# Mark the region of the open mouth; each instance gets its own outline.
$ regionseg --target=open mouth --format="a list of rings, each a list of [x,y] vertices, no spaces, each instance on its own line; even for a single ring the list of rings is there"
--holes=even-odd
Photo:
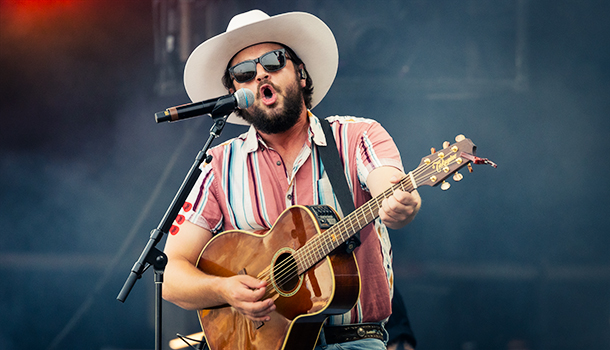
[[[268,106],[274,104],[277,100],[277,95],[275,89],[270,85],[266,84],[262,86],[261,86],[259,91],[263,104],[267,105]]]

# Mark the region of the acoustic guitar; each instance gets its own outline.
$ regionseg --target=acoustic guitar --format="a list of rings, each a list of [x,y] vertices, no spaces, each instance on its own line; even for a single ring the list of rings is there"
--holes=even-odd
[[[382,201],[398,189],[410,192],[423,185],[435,186],[443,183],[449,185],[444,180],[456,171],[470,163],[486,163],[496,166],[492,162],[475,156],[476,145],[464,137],[461,141],[423,158],[420,164],[398,183],[340,220],[335,210],[328,205],[292,206],[283,212],[270,230],[254,232],[235,230],[223,232],[212,238],[202,251],[196,266],[207,274],[226,277],[242,274],[247,274],[268,282],[264,299],[273,298],[277,309],[270,314],[271,320],[267,322],[253,322],[228,305],[198,311],[200,322],[209,347],[213,350],[269,350],[280,349],[293,350],[314,348],[322,326],[328,316],[347,312],[356,304],[360,291],[360,278],[354,254],[338,248],[353,235],[377,218]]]

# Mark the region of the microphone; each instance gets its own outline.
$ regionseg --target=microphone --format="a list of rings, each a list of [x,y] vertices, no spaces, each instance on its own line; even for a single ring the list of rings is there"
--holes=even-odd
[[[212,116],[225,115],[229,114],[236,109],[242,109],[247,108],[253,104],[255,98],[253,92],[248,89],[243,88],[232,94],[230,94],[216,98],[211,99],[204,101],[187,104],[169,108],[164,111],[155,113],[155,118],[157,123],[166,122],[171,122],[198,116],[207,114],[211,114]]]

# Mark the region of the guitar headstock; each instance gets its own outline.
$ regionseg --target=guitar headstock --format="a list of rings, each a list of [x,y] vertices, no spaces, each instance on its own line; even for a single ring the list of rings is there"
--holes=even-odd
[[[426,185],[435,186],[442,184],[441,187],[444,190],[448,189],[450,185],[445,180],[454,173],[454,180],[457,181],[461,180],[463,176],[456,172],[461,168],[478,159],[475,155],[476,151],[476,147],[471,140],[466,138],[462,134],[455,138],[459,141],[439,151],[434,152],[422,159],[419,166],[411,172],[414,180],[418,186]]]

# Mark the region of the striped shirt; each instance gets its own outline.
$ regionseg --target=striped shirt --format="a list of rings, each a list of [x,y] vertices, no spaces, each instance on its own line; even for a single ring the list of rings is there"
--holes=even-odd
[[[179,224],[185,219],[216,234],[223,231],[237,229],[251,231],[270,229],[283,211],[293,205],[327,204],[335,208],[343,216],[318,153],[317,146],[326,146],[326,139],[318,118],[309,113],[309,137],[292,165],[284,164],[279,154],[268,146],[252,126],[249,131],[209,150],[213,158],[211,164],[202,166],[202,171],[170,233],[175,234],[179,231]],[[367,185],[367,177],[372,170],[381,166],[391,166],[403,170],[400,155],[392,139],[385,129],[374,120],[354,117],[335,116],[327,118],[330,122],[356,209],[371,198]],[[361,244],[355,251],[361,278],[361,293],[357,305],[346,314],[334,316],[329,319],[329,324],[344,324],[385,321],[391,313],[391,299],[393,291],[393,274],[391,264],[391,245],[386,227],[377,219],[374,223],[366,226],[360,233]]]

